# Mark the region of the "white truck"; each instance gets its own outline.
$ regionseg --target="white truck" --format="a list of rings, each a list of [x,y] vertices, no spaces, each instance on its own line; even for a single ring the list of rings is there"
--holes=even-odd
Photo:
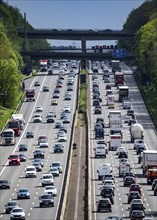
[[[15,145],[16,141],[15,137],[15,133],[14,130],[10,129],[6,129],[2,131],[1,136],[1,141],[3,146]]]
[[[155,168],[157,165],[157,150],[144,150],[142,154],[142,156],[141,167],[143,171],[143,175],[145,175],[147,171],[147,169],[151,168],[151,165],[153,168],[153,164]]]
[[[134,143],[134,140],[137,139],[143,139],[144,137],[144,130],[142,125],[138,123],[136,123],[132,125],[131,128],[130,132],[131,138],[131,143]]]
[[[25,123],[24,117],[23,114],[12,114],[12,115],[11,119],[18,120],[20,124],[20,129],[23,130]]]
[[[102,163],[104,164],[100,164],[97,169],[98,176],[98,180],[102,180],[103,176],[106,174],[112,173],[112,166],[108,163]]]
[[[109,146],[109,150],[113,151],[117,150],[118,147],[121,147],[122,143],[122,135],[120,134],[112,134],[114,135],[110,135]]]
[[[106,150],[107,146],[103,144],[101,144],[97,145],[94,149],[95,153],[95,158],[99,157],[103,157],[106,158]]]
[[[121,111],[117,110],[111,110],[113,111],[109,111],[109,116],[108,114],[109,121],[110,133],[113,134],[117,133],[121,134],[122,132],[121,133],[122,127],[122,122],[121,115]]]

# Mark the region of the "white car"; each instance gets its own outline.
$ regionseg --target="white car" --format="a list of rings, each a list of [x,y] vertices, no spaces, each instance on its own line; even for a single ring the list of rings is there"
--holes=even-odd
[[[51,168],[56,168],[60,171],[58,172],[61,173],[63,172],[63,165],[62,167],[61,162],[53,162],[51,166]]]
[[[70,105],[64,105],[63,110],[65,112],[70,113],[71,112],[71,108]]]
[[[34,114],[33,119],[33,120],[34,123],[38,122],[42,122],[42,116],[39,114]]]
[[[54,179],[52,174],[50,173],[45,173],[47,174],[43,174],[41,180],[42,186],[52,185],[53,187],[54,183]]]
[[[124,122],[127,123],[129,123],[132,119],[132,117],[127,115],[126,114]]]
[[[43,108],[41,106],[37,106],[36,108],[36,112],[43,112]]]
[[[103,185],[110,185],[114,188],[112,189],[115,189],[115,184],[113,180],[104,180]]]
[[[121,152],[126,152],[127,151],[126,148],[121,146],[122,147],[118,147],[116,151],[116,155],[118,155],[120,151]]]
[[[67,138],[65,132],[60,132],[58,136],[58,142],[66,142],[67,140]]]
[[[53,196],[57,196],[57,188],[54,186],[46,186],[44,190],[44,193],[49,194],[51,194]]]
[[[143,139],[135,139],[134,142],[134,149],[136,149],[140,146],[141,147],[143,147],[145,144]]]
[[[25,173],[25,177],[27,178],[32,177],[36,177],[37,175],[36,167],[34,166],[27,166]]]
[[[54,176],[52,177],[59,177],[59,169],[56,167],[51,167],[49,172]]]
[[[21,219],[25,220],[25,213],[24,209],[18,206],[16,207],[11,210],[10,217],[11,220],[14,219]]]
[[[49,146],[48,141],[46,139],[42,139],[39,144],[39,147],[42,148],[48,148]]]

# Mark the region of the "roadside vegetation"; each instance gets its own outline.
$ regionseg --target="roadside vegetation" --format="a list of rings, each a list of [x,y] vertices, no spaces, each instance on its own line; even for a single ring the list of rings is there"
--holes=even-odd
[[[78,107],[79,113],[86,113],[87,109],[87,82],[86,80],[87,72],[86,70],[82,70],[80,74],[80,81],[79,96],[79,105]]]

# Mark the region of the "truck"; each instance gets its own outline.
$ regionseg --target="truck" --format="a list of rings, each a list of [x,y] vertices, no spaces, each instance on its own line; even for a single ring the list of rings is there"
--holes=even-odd
[[[132,143],[134,143],[135,139],[143,139],[144,137],[144,130],[142,125],[138,123],[136,123],[132,125],[130,130],[131,142]]]
[[[115,73],[117,71],[121,71],[120,64],[120,60],[111,60],[111,64],[112,72]]]
[[[124,85],[124,73],[122,72],[116,71],[114,77],[115,75],[115,86],[118,87]]]
[[[114,135],[110,135],[109,146],[109,150],[113,151],[117,150],[118,147],[121,147],[122,143],[122,135],[120,134],[112,134]]]
[[[128,97],[129,97],[129,87],[127,86],[119,86],[118,97],[119,102],[122,102],[123,100],[123,98]]]
[[[108,112],[110,113],[109,114],[108,116],[109,120],[109,124],[110,130],[111,135],[117,133],[121,134],[122,133],[121,129],[122,131],[122,126],[121,111],[119,110],[112,110]]]
[[[21,130],[23,130],[25,123],[24,117],[23,114],[12,114],[12,117],[11,118],[19,121],[21,126]]]
[[[16,136],[20,136],[21,134],[21,126],[19,121],[14,119],[10,119],[7,124],[7,128],[12,129],[15,133]]]
[[[148,185],[152,184],[153,180],[156,179],[157,179],[157,166],[156,168],[148,169],[147,172],[147,184],[150,184]]]
[[[40,60],[40,71],[43,72],[48,70],[48,60],[44,59],[42,60]]]
[[[125,174],[126,173],[131,171],[130,163],[126,162],[124,162],[120,164],[119,167],[119,177],[123,177]]]
[[[141,156],[142,156],[141,167],[143,171],[143,175],[146,175],[148,169],[150,169],[154,167],[156,167],[157,163],[157,150],[144,150]]]
[[[15,137],[15,133],[13,129],[4,129],[1,134],[2,145],[4,146],[15,145],[16,141]]]
[[[112,166],[108,163],[102,163],[101,165],[100,163],[97,169],[98,176],[98,180],[102,180],[105,175],[108,174],[112,173]]]
[[[29,89],[27,90],[26,91],[26,101],[35,101],[35,89]]]
[[[109,94],[108,96],[107,94],[107,103],[108,107],[110,104],[114,104],[115,100],[115,96],[113,94]]]

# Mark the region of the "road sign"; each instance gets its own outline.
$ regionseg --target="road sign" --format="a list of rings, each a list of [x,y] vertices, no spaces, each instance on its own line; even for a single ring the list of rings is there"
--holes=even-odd
[[[126,56],[126,49],[120,48],[122,49],[114,49],[112,54],[114,58],[125,58]]]

